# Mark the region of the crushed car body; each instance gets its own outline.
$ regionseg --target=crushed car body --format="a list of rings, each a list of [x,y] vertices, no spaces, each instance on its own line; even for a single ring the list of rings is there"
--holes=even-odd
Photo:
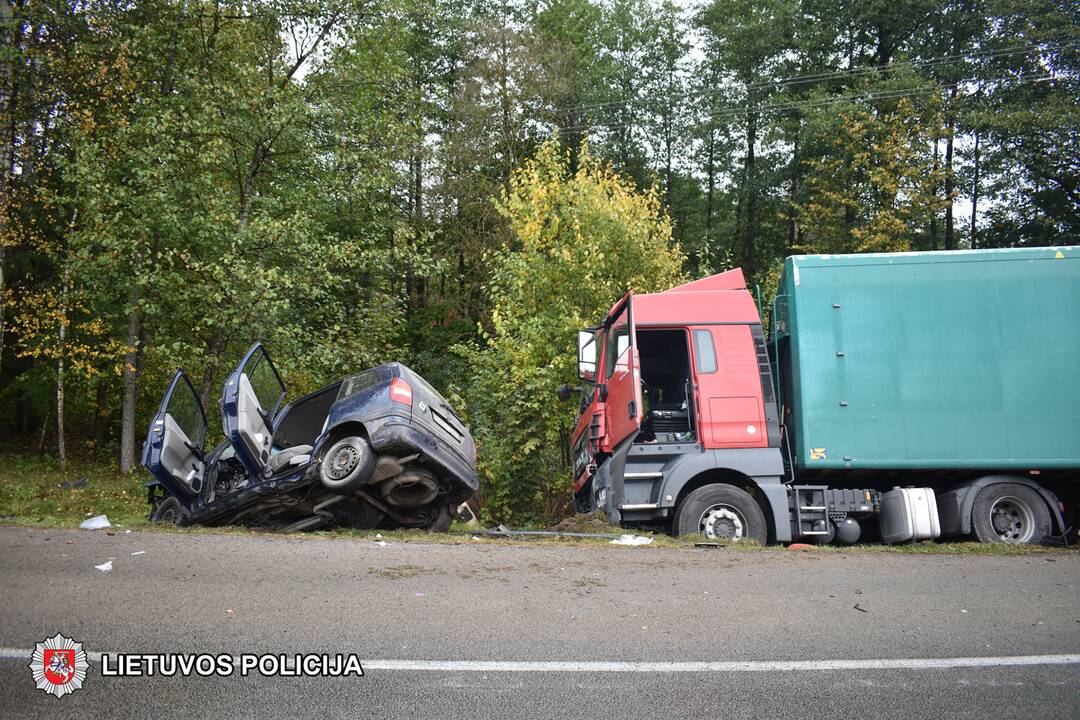
[[[183,370],[177,370],[150,425],[141,461],[154,478],[148,485],[152,520],[180,524],[220,525],[238,523],[286,531],[342,526],[362,529],[410,527],[442,532],[450,526],[453,509],[473,495],[478,488],[475,447],[469,430],[444,398],[416,373],[398,362],[369,368],[286,404],[286,389],[263,344],[255,343],[227,379],[220,402],[225,440],[211,450],[204,450],[208,423],[198,395]]]

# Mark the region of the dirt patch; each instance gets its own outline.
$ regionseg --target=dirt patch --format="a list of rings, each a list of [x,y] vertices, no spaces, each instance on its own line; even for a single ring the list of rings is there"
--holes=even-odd
[[[588,533],[592,532],[609,533],[618,532],[618,528],[610,524],[605,514],[597,512],[586,515],[576,515],[568,517],[547,529],[554,532],[581,532]]]
[[[387,579],[409,579],[421,576],[427,574],[437,574],[439,571],[433,568],[427,568],[422,566],[410,564],[401,564],[385,568],[374,568],[369,570],[369,574],[374,574]]]

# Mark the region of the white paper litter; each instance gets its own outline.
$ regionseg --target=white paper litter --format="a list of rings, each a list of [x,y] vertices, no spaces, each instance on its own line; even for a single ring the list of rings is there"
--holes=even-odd
[[[113,564],[111,559],[103,564],[94,566],[95,568],[104,572],[112,571]]]
[[[90,530],[102,529],[112,527],[106,515],[98,515],[85,520],[80,524],[80,528]]]
[[[646,545],[652,543],[652,538],[643,536],[637,536],[630,534],[623,534],[618,538],[610,541],[610,544],[635,546],[640,545]]]
[[[146,554],[147,551],[138,551],[130,553],[131,556],[137,556],[141,555]]]
[[[384,547],[388,545],[389,544],[385,541],[380,540],[375,542],[376,545]]]

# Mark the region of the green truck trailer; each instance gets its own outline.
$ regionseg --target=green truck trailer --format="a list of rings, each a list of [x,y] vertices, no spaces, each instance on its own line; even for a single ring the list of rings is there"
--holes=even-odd
[[[1075,247],[944,252],[799,256],[787,258],[774,307],[771,344],[789,471],[801,480],[833,488],[919,484],[935,490],[941,533],[1031,540],[1051,523],[1059,534],[1065,530],[1060,498],[1076,494],[1068,485],[1077,480],[1080,456],[1080,254]]]
[[[599,324],[579,334],[580,409],[572,435],[575,507],[581,512],[603,511],[613,523],[668,527],[676,534],[700,533],[711,539],[853,543],[861,538],[898,542],[970,534],[985,542],[1036,543],[1066,537],[1077,506],[1080,456],[1080,247],[791,257],[785,262],[767,334],[741,271],[736,269],[659,293],[626,295]]]

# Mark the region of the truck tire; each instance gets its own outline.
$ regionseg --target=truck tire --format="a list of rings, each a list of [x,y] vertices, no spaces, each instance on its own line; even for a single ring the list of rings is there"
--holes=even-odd
[[[726,540],[737,541],[748,539],[764,545],[767,537],[767,524],[763,511],[753,497],[738,487],[725,484],[710,484],[694,490],[681,501],[677,510],[674,525],[675,534],[680,536],[698,533],[710,540]]]
[[[170,495],[161,500],[153,510],[150,517],[150,521],[155,523],[170,524],[177,527],[181,527],[187,524],[186,514],[176,497]]]
[[[1004,483],[986,486],[979,491],[972,506],[972,527],[978,540],[984,543],[1037,544],[1045,537],[1052,534],[1052,520],[1049,510],[1041,496],[1031,488],[1017,484]]]
[[[324,487],[337,494],[349,495],[360,489],[371,478],[376,466],[377,456],[365,438],[360,436],[351,436],[342,439],[332,445],[320,461],[320,476]]]

